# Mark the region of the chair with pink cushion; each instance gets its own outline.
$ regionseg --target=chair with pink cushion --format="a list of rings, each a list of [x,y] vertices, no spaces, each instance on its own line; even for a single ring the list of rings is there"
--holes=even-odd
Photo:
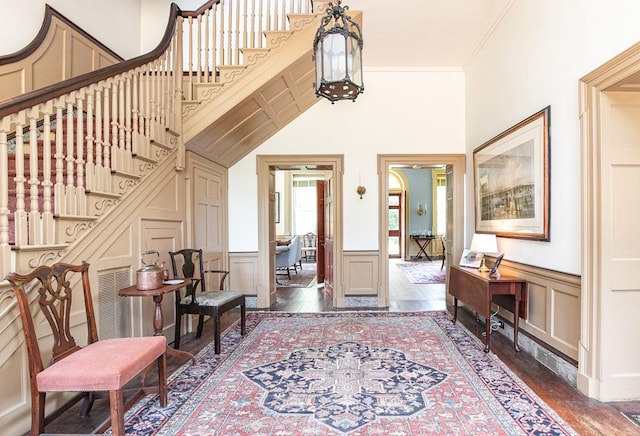
[[[49,266],[40,266],[27,275],[11,273],[6,278],[12,285],[20,312],[28,355],[32,406],[31,436],[36,436],[44,432],[45,425],[51,421],[50,417],[45,417],[45,401],[47,392],[76,392],[85,393],[76,399],[87,398],[86,411],[90,410],[96,392],[109,392],[112,431],[114,435],[124,435],[124,418],[125,408],[123,390],[124,386],[153,363],[157,363],[160,406],[166,408],[167,400],[166,367],[166,340],[164,336],[125,338],[98,340],[96,324],[89,279],[89,264],[83,261],[82,265],[59,263]],[[87,329],[87,345],[81,348],[72,335],[71,317],[79,308],[72,305],[75,286],[82,289]],[[41,325],[48,325],[52,328],[51,340],[47,338],[46,343],[53,342],[50,364],[45,367],[37,335],[42,334]],[[33,314],[29,303],[36,299],[41,310]],[[134,394],[134,401],[140,397]]]

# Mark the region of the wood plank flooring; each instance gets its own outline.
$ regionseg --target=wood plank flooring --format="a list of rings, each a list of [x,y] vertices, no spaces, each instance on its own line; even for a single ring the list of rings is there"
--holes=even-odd
[[[515,352],[509,339],[497,332],[491,341],[493,352],[539,396],[581,435],[640,435],[640,428],[629,421],[620,411],[640,410],[640,402],[626,402],[604,403],[588,398],[528,354]],[[417,311],[452,310],[446,304],[444,284],[422,284],[418,285],[410,283],[397,267],[390,265],[390,292],[391,302],[388,311]],[[321,287],[300,289],[292,288],[279,288],[277,294],[277,302],[269,309],[275,311],[306,312],[319,312],[336,310],[333,306],[331,300]],[[89,433],[109,416],[108,400],[101,400],[96,402],[90,416],[85,418],[78,417],[78,407],[74,407],[47,427],[46,432],[69,433]],[[212,324],[207,320],[202,338],[196,340],[193,333],[185,335],[181,343],[181,349],[195,354],[213,339]],[[476,323],[475,316],[466,310],[459,310],[459,321],[480,339],[484,328],[483,324]],[[183,359],[168,356],[168,369],[170,373],[185,363]],[[237,311],[227,314],[223,319],[224,328],[236,320],[239,315]],[[154,375],[153,371],[147,378],[147,383],[152,382]]]

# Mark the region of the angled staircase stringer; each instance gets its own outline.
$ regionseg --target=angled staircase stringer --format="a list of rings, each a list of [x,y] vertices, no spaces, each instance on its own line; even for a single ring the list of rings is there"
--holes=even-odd
[[[314,79],[314,65],[312,57],[312,43],[322,15],[309,15],[307,21],[285,36],[282,32],[269,36],[275,43],[264,57],[246,68],[244,72],[217,92],[213,99],[201,103],[198,108],[190,112],[183,120],[183,134],[186,148],[227,168],[233,165],[318,101],[312,86]],[[361,17],[360,11],[352,11],[353,16]]]
[[[117,202],[108,212],[101,216],[73,242],[67,245],[60,245],[15,251],[15,271],[27,271],[39,265],[59,262],[78,263],[84,261],[98,260],[101,252],[115,239],[119,237],[124,229],[143,216],[147,207],[165,187],[166,179],[174,174],[181,174],[175,170],[178,150],[174,150],[124,195]],[[137,266],[133,270],[138,268],[138,257],[137,252],[132,254],[133,262]],[[135,252],[137,247],[132,247]]]

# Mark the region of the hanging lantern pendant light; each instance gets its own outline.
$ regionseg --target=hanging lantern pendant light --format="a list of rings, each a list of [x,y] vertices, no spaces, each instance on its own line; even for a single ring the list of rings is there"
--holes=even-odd
[[[338,100],[350,100],[355,101],[358,95],[364,91],[362,65],[362,51],[363,43],[360,26],[344,13],[348,10],[348,6],[341,6],[341,0],[337,0],[337,4],[330,3],[315,36],[313,47],[313,57],[315,64],[315,77],[314,88],[317,96],[327,98],[333,103]],[[329,26],[333,21],[333,26]]]

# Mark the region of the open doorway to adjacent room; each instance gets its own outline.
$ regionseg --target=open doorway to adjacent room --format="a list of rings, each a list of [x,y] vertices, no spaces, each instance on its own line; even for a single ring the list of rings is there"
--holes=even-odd
[[[408,156],[380,155],[379,159],[380,196],[381,207],[379,244],[380,248],[380,273],[383,286],[388,292],[387,299],[389,307],[394,310],[419,307],[423,310],[444,310],[446,306],[446,257],[453,259],[461,249],[463,236],[463,201],[464,155],[418,155]],[[445,245],[450,247],[445,255]]]
[[[315,267],[315,284],[305,282],[304,285],[321,291],[323,297],[331,299],[331,303],[337,305],[341,296],[342,226],[342,156],[332,155],[258,155],[259,252],[260,277],[264,285],[258,289],[258,307],[270,307],[278,302],[278,289],[291,280],[300,279]],[[292,258],[283,259],[287,250]]]
[[[291,288],[324,288],[325,273],[324,264],[324,200],[325,184],[331,177],[330,170],[319,168],[315,165],[307,164],[294,168],[278,167],[275,171],[275,188],[276,194],[275,211],[276,257],[276,285],[278,295],[284,295]],[[296,245],[296,253],[290,253],[289,249],[292,245]]]

